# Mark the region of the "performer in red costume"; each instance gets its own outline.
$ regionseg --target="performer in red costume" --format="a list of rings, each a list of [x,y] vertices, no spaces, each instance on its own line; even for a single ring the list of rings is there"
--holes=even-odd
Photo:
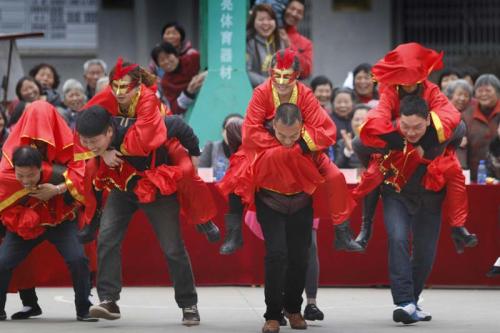
[[[166,108],[155,95],[156,89],[156,77],[135,64],[124,63],[120,57],[110,73],[110,86],[93,97],[82,109],[86,109],[94,105],[100,105],[116,118],[120,119],[120,127],[124,133],[121,145],[118,150],[114,149],[104,153],[102,159],[108,166],[115,167],[121,164],[125,155],[146,156],[164,144],[168,138],[173,138],[167,132],[166,124],[168,117]],[[189,222],[196,225],[198,231],[203,232],[212,243],[220,240],[220,234],[216,225],[211,220],[216,216],[216,206],[210,191],[205,183],[200,179],[195,170],[195,166],[200,153],[199,148],[191,149],[187,148],[191,154],[191,158],[184,149],[168,150],[172,160],[178,162],[183,171],[184,177],[178,185],[182,215],[188,217]],[[75,154],[75,160],[88,159],[94,155],[80,145],[77,137],[74,142],[80,147]],[[196,196],[190,195],[197,192]]]
[[[180,232],[179,203],[176,193],[177,180],[181,177],[180,167],[167,165],[168,157],[164,146],[151,152],[148,156],[126,156],[118,167],[109,167],[100,158],[108,149],[115,149],[122,143],[115,140],[121,136],[117,132],[116,120],[100,106],[93,106],[82,111],[76,124],[76,128],[83,146],[88,147],[97,157],[89,162],[95,162],[99,169],[95,172],[89,172],[98,190],[108,186],[110,191],[103,208],[100,231],[98,237],[98,264],[97,289],[101,304],[91,307],[90,312],[95,317],[109,319],[120,319],[119,306],[115,303],[120,299],[121,285],[121,243],[134,213],[139,209],[143,211],[152,225],[168,264],[170,276],[174,284],[176,302],[183,311],[183,325],[198,325],[200,320],[197,308],[197,296],[190,261]]]
[[[443,65],[442,59],[443,55],[416,43],[406,43],[398,46],[373,66],[372,71],[375,80],[379,82],[379,90],[381,95],[379,104],[368,113],[366,122],[362,125],[359,139],[354,140],[354,148],[363,164],[367,167],[371,153],[376,153],[377,149],[384,148],[402,150],[404,146],[404,138],[398,132],[396,121],[399,117],[400,102],[405,96],[414,95],[422,97],[429,105],[431,122],[437,134],[436,138],[437,142],[423,142],[420,148],[424,150],[436,143],[441,144],[448,140],[460,122],[460,114],[436,85],[430,82],[427,77],[432,71],[441,69]],[[478,243],[475,235],[470,235],[464,226],[468,213],[467,198],[465,188],[465,179],[461,171],[452,162],[454,171],[447,180],[447,192],[443,212],[453,214],[444,218],[452,227],[452,236],[459,252],[463,251],[463,246],[474,246]],[[379,190],[374,190],[366,196],[363,203],[363,221],[360,233],[356,239],[360,244],[366,247],[371,234],[374,211],[379,197]],[[452,144],[448,149],[447,160],[440,159],[441,163],[448,163],[453,160],[460,165],[454,153]],[[442,169],[445,164],[439,164]]]
[[[0,200],[0,213],[2,222],[6,225],[8,231],[5,242],[15,241],[22,248],[28,245],[32,248],[45,239],[58,243],[56,234],[63,233],[74,234],[74,240],[77,240],[76,209],[84,203],[83,194],[83,179],[84,163],[72,161],[73,150],[71,130],[53,106],[43,101],[38,101],[29,105],[3,148],[3,157],[1,165]],[[45,247],[35,249],[37,260],[29,260],[20,265],[19,269],[15,271],[11,291],[19,290],[24,306],[23,310],[13,315],[13,319],[24,319],[41,314],[34,287],[40,281],[46,281],[51,272],[45,264],[50,259],[51,251]],[[16,180],[16,173],[13,157],[15,149],[22,146],[32,146],[43,159],[43,165],[36,189],[25,189],[20,181]],[[80,299],[77,309],[79,320],[87,320],[88,305]],[[29,252],[22,254],[9,251],[9,255],[16,255],[14,267],[12,257],[6,259],[9,263],[8,271],[16,266]],[[87,253],[93,262],[95,271],[95,244],[86,246]],[[90,290],[90,279],[87,275],[86,286],[80,285],[82,291],[86,293],[84,299],[88,297]],[[82,259],[88,275],[88,262],[82,250]],[[64,256],[74,256],[77,252],[71,253],[65,251]],[[82,245],[72,243],[76,252]],[[58,224],[68,220],[68,224],[59,228]],[[11,273],[6,271],[5,279],[10,279]],[[73,271],[73,281],[78,278]],[[18,242],[21,238],[27,242]]]
[[[297,81],[300,71],[298,58],[292,50],[286,49],[278,52],[274,55],[271,63],[270,78],[256,88],[248,107],[242,130],[243,143],[239,151],[231,157],[229,170],[220,185],[221,190],[225,196],[233,192],[238,195],[244,194],[244,189],[239,188],[239,179],[258,155],[272,148],[280,146],[280,142],[268,129],[278,106],[283,103],[295,104],[301,111],[303,119],[303,124],[300,137],[295,145],[295,149],[300,149],[305,153],[322,151],[335,143],[336,129],[334,124],[319,103],[310,89],[303,84]],[[334,222],[336,233],[336,248],[352,251],[361,251],[361,247],[351,239],[348,219],[355,205],[354,201],[350,195],[343,175],[336,166],[332,164],[325,154],[317,154],[314,164],[325,181],[321,186],[327,197],[329,217]]]

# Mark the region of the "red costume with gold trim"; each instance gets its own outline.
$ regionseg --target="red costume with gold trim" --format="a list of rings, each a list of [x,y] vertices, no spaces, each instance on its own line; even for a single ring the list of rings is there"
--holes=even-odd
[[[336,131],[335,125],[323,109],[310,89],[300,82],[296,82],[290,101],[298,106],[301,111],[304,124],[301,137],[314,156],[313,160],[316,168],[325,180],[320,186],[324,189],[330,204],[329,215],[334,224],[340,224],[346,220],[354,208],[355,204],[349,193],[343,174],[328,159],[321,151],[335,143]],[[244,176],[251,164],[258,155],[271,149],[281,146],[280,142],[265,128],[265,122],[273,120],[277,107],[281,104],[270,78],[255,89],[248,107],[242,130],[243,142],[238,152],[230,158],[230,167],[219,187],[224,195],[234,192],[245,197],[249,197],[245,193],[249,188],[239,187],[244,182],[240,182],[240,178]],[[289,175],[289,179],[280,177],[266,180],[266,187],[273,189],[281,189],[288,184],[299,184],[303,181],[297,178],[297,173],[294,177],[292,172],[283,172],[282,176]],[[264,157],[262,157],[262,163],[266,163]],[[299,164],[300,159],[293,162]],[[310,167],[304,164],[306,170]],[[299,192],[307,190],[303,188]]]
[[[355,199],[359,200],[379,186],[383,182],[392,185],[398,193],[411,177],[419,164],[427,164],[427,170],[422,181],[423,188],[432,191],[440,191],[446,186],[447,190],[443,206],[443,218],[451,227],[461,227],[465,225],[468,215],[468,199],[466,193],[465,181],[460,164],[456,156],[454,148],[447,147],[441,155],[431,161],[421,158],[411,144],[406,143],[403,150],[392,150],[384,156],[377,154],[373,154],[368,167],[362,174],[360,182],[357,187],[352,190],[352,194]],[[436,118],[432,117],[431,126],[437,127],[434,120]]]
[[[27,106],[25,111],[12,131],[2,150],[3,157],[0,163],[0,214],[9,231],[14,232],[26,239],[34,238],[43,233],[46,225],[54,225],[72,218],[76,208],[84,203],[84,185],[83,178],[85,166],[83,162],[73,162],[73,136],[71,131],[64,120],[52,105],[44,101],[36,101]],[[68,191],[76,201],[71,205],[65,205],[61,195],[56,196],[45,203],[31,197],[23,201],[23,206],[17,204],[22,198],[26,198],[27,192],[16,179],[12,162],[12,154],[17,147],[24,145],[37,145],[41,142],[45,143],[42,153],[44,160],[42,167],[42,182],[46,182],[52,174],[52,164],[58,164],[66,166],[67,170],[63,174]],[[10,290],[32,288],[40,281],[46,282],[49,273],[46,262],[50,261],[50,256],[54,254],[53,250],[43,245],[34,249],[33,253],[15,271]],[[96,270],[95,249],[95,243],[85,246],[91,265],[92,272]]]
[[[164,119],[169,110],[156,96],[154,87],[150,88],[141,83],[138,94],[134,98],[125,115],[122,112],[110,86],[95,96],[82,108],[85,109],[94,105],[98,105],[106,109],[110,114],[127,118],[136,118],[135,122],[127,129],[120,151],[125,155],[138,156],[146,156],[162,145],[168,146],[169,156],[173,163],[181,168],[183,178],[178,181],[176,185],[179,196],[181,214],[185,217],[189,216],[188,221],[194,224],[202,224],[215,217],[216,213],[216,205],[208,186],[198,177],[189,155],[185,149],[173,142],[167,143],[168,134]],[[165,174],[166,170],[155,169],[147,171],[151,181],[147,182],[145,178],[138,184],[137,193],[144,200],[150,200],[154,198],[154,193],[147,193],[147,188],[156,189],[163,193],[172,192],[171,184],[153,184],[156,180],[155,173]],[[79,139],[77,134],[75,140],[79,149],[75,149],[75,159],[89,159],[94,155],[79,144]],[[91,218],[96,205],[94,201],[86,211],[86,221]],[[115,177],[123,180],[129,177],[122,174]],[[89,189],[92,184],[87,184],[87,193],[92,193]],[[96,168],[92,167],[88,172],[96,172]],[[121,76],[127,75],[122,70]],[[170,178],[160,177],[159,180]],[[177,175],[170,175],[177,179]],[[91,194],[88,201],[92,201]],[[116,78],[120,78],[117,73]]]
[[[122,154],[136,156],[145,156],[162,145],[165,141],[167,137],[167,132],[163,117],[165,113],[165,109],[162,105],[152,89],[148,88],[144,84],[140,84],[139,90],[138,94],[134,97],[130,106],[126,114],[122,113],[110,86],[94,96],[82,109],[86,109],[91,106],[98,105],[102,107],[114,116],[120,116],[130,118],[137,118],[136,122],[128,129],[121,147],[119,148]],[[76,152],[75,159],[85,159],[93,155],[86,149],[80,146],[80,151]]]
[[[367,118],[360,130],[360,138],[366,146],[381,148],[387,143],[378,136],[396,131],[393,121],[399,117],[400,100],[399,91],[401,85],[408,85],[421,84],[422,93],[421,97],[426,101],[431,111],[434,111],[433,117],[438,135],[439,143],[443,142],[450,137],[460,121],[460,114],[436,85],[426,79],[432,71],[441,69],[443,65],[442,60],[443,54],[424,47],[416,43],[400,44],[372,67],[372,72],[374,80],[378,81],[381,94],[379,104],[367,114]]]

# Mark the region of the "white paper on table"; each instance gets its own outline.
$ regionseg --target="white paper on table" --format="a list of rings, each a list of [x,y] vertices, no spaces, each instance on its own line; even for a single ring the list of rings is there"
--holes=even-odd
[[[198,168],[198,173],[199,177],[205,182],[208,183],[210,183],[214,182],[213,169],[213,168],[209,167],[211,168]]]
[[[358,169],[355,168],[351,169],[343,169],[343,168],[339,170],[344,174],[344,175],[347,184],[357,184],[358,182]]]
[[[465,184],[468,185],[470,184],[470,170],[468,169],[464,170],[462,170],[463,172],[463,174],[465,178]]]

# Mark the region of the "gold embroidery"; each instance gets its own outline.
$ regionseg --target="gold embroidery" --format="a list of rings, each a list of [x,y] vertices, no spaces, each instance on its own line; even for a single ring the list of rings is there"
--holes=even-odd
[[[298,96],[298,91],[297,84],[295,84],[290,98],[288,102],[289,103],[293,104],[297,104]],[[277,108],[282,104],[281,103],[277,90],[275,89],[273,85],[272,86],[273,101],[276,109]]]
[[[91,151],[87,151],[89,152],[77,153],[75,153],[74,156],[74,160],[76,161],[87,160],[97,156]]]
[[[31,191],[28,189],[24,189],[24,188],[16,192],[6,199],[0,202],[0,212],[14,203],[21,198],[28,194]]]
[[[85,197],[81,194],[80,194],[71,180],[68,177],[67,169],[63,174],[63,175],[65,179],[65,183],[67,187],[68,190],[72,196],[74,198],[83,204],[85,203]]]
[[[446,139],[443,126],[441,121],[438,115],[433,111],[430,112],[430,113],[432,121],[436,130],[438,137],[439,142],[442,143],[445,141],[446,141]]]
[[[316,145],[311,137],[304,127],[302,127],[301,134],[302,137],[306,143],[310,151],[317,151],[318,149]]]

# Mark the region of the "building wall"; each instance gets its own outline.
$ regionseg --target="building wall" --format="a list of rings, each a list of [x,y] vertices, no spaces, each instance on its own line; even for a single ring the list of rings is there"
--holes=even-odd
[[[333,11],[333,0],[313,0],[312,5],[312,16],[311,20],[312,30],[312,39],[314,43],[314,75],[326,75],[337,86],[343,83],[349,71],[359,64],[365,62],[374,63],[392,48],[392,41],[391,28],[392,24],[391,13],[391,0],[371,0],[371,11],[361,12],[347,11],[343,12]]]
[[[118,56],[145,66],[149,63],[149,54],[154,45],[160,41],[161,29],[165,23],[176,20],[185,27],[187,36],[196,47],[198,43],[198,0],[183,0],[182,2],[174,0],[135,0],[131,8],[105,9],[100,4],[98,10],[97,43],[97,52],[76,52],[72,51],[53,54],[34,53],[21,55],[22,64],[26,74],[35,65],[41,62],[45,62],[55,65],[61,77],[61,86],[67,78],[75,78],[83,82],[83,65],[86,60],[96,57],[103,59],[109,67],[113,66]]]

